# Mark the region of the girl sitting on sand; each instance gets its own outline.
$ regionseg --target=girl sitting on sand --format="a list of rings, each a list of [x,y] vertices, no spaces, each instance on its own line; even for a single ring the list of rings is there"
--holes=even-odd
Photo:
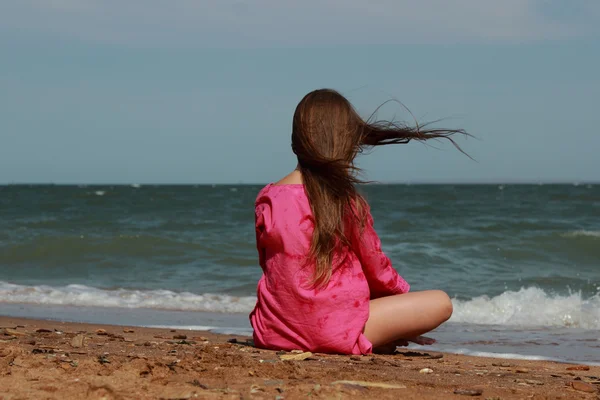
[[[410,341],[421,344],[431,344],[435,340],[419,336],[432,330],[450,318],[453,304],[447,294],[437,290],[408,293],[410,286],[394,269],[390,260],[382,251],[368,204],[354,186],[360,182],[356,176],[355,157],[366,147],[445,137],[463,130],[422,130],[385,122],[368,123],[362,120],[347,99],[335,91],[324,89],[308,93],[297,106],[293,119],[292,148],[298,159],[297,168],[278,182],[269,184],[260,191],[255,203],[256,241],[263,274],[258,283],[256,305],[250,316],[255,345],[261,348],[281,350],[301,350],[325,353],[352,354],[368,354],[372,352],[390,352]]]

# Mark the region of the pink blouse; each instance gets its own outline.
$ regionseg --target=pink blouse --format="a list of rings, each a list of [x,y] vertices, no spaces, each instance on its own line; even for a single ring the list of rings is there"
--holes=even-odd
[[[301,350],[325,353],[352,354],[368,354],[372,352],[372,345],[363,334],[364,327],[369,316],[369,301],[376,298],[409,292],[409,285],[393,268],[389,258],[382,252],[380,241],[373,227],[373,219],[369,210],[364,231],[351,236],[352,249],[347,248],[334,256],[332,275],[326,287],[319,289],[308,287],[314,269],[305,266],[304,261],[309,251],[314,226],[311,209],[303,185],[279,185],[269,184],[258,193],[255,206],[256,237],[259,260],[263,273],[258,283],[256,305],[250,316],[255,345],[261,348],[281,350]]]

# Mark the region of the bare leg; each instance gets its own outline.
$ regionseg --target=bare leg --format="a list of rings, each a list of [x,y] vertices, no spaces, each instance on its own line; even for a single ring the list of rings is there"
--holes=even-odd
[[[427,338],[419,338],[419,336],[434,329],[449,319],[452,314],[452,303],[446,292],[435,290],[430,291],[414,292],[370,300],[370,315],[365,327],[364,333],[368,340],[372,343],[374,348],[383,348],[387,345],[392,345],[398,341],[411,341],[421,344],[432,344],[431,340]]]

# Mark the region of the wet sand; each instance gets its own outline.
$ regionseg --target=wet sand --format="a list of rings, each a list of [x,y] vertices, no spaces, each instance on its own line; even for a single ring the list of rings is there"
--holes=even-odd
[[[402,350],[394,355],[348,356],[277,352],[257,349],[248,344],[246,337],[212,334],[208,332],[69,323],[0,317],[0,399],[194,399],[318,399],[341,398],[414,399],[458,399],[471,397],[489,399],[600,399],[600,368],[541,361],[522,361],[443,354],[422,350]]]

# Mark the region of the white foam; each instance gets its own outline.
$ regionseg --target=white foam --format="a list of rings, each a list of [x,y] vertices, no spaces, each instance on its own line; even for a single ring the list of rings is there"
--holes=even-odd
[[[600,238],[600,231],[576,230],[578,231],[573,231],[565,233],[560,236],[564,237],[589,237]]]
[[[168,290],[137,290],[125,289],[107,290],[81,285],[72,285],[56,287],[43,285],[37,286],[18,285],[0,281],[0,303],[103,307],[134,308],[231,313],[250,313],[256,302],[256,297],[250,296],[240,297],[216,294],[197,294],[186,292],[179,293]],[[515,291],[507,291],[495,297],[482,296],[468,300],[453,300],[454,310],[451,322],[464,324],[499,325],[518,327],[558,327],[592,329],[600,329],[600,294],[584,299],[579,292],[564,296],[558,295],[551,295],[538,288],[531,287]]]
[[[103,191],[95,191],[94,193],[99,196],[102,196],[107,192]]]
[[[178,293],[167,290],[150,290],[146,291],[125,289],[105,290],[83,285],[71,285],[59,287],[53,287],[44,285],[38,286],[27,286],[12,284],[0,281],[0,302],[11,303],[21,303],[51,305],[86,306],[130,308],[141,308],[196,311],[221,312],[227,313],[248,312],[255,306],[256,297],[238,297],[226,295],[204,294],[195,294],[187,292]]]
[[[520,326],[527,327],[572,327],[588,329],[600,329],[600,296],[596,295],[588,299],[584,299],[580,293],[574,293],[567,296],[551,295],[539,288],[531,287],[516,291],[507,291],[496,297],[481,296],[467,301],[453,300],[454,312],[451,321],[461,323]]]

